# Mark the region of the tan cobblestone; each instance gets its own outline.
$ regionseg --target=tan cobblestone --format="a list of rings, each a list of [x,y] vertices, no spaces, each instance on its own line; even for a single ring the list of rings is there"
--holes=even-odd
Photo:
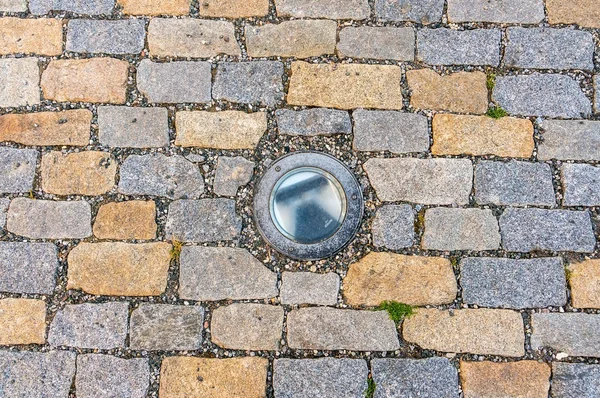
[[[78,194],[85,195],[100,195],[112,189],[114,185],[117,167],[117,162],[109,153],[98,151],[86,151],[77,153],[63,154],[57,151],[53,151],[42,156],[41,170],[42,188],[45,192],[60,195]]]
[[[431,69],[410,70],[406,74],[411,93],[411,106],[418,109],[441,110],[462,113],[471,113],[482,114],[486,112],[488,107],[488,91],[486,85],[486,75],[482,72],[460,72],[445,76],[441,76]]]
[[[80,289],[87,293],[97,295],[126,296],[152,296],[162,294],[166,288],[171,252],[171,245],[164,242],[134,244],[119,242],[107,242],[103,243],[81,243],[68,254],[68,278],[67,289]]]
[[[41,84],[44,98],[57,101],[113,103],[120,104],[126,102],[126,90],[129,64],[125,61],[111,58],[89,58],[91,59],[68,60],[52,60],[42,75]]]
[[[133,239],[142,240],[155,239],[157,226],[155,219],[156,215],[156,207],[154,201],[126,201],[128,202],[111,203],[107,203],[101,206],[98,212],[93,228],[94,235],[100,239],[132,240]]]
[[[122,7],[123,14],[130,15],[148,15],[152,16],[161,15],[188,15],[190,11],[190,0],[170,0],[166,1],[162,0],[117,0],[118,5]]]
[[[568,269],[568,281],[571,288],[571,292],[573,307],[580,308],[600,308],[600,260],[587,260],[582,262],[569,264]]]
[[[262,398],[266,396],[266,385],[268,361],[266,358],[250,357],[222,359],[210,358],[178,357],[167,357],[162,361],[161,368],[159,397],[165,398],[207,397],[220,398]]]
[[[62,52],[63,33],[62,28],[62,20],[48,18],[40,19],[25,19],[19,18],[8,17],[4,18],[0,18],[0,55],[21,53],[26,54],[34,54],[51,56],[60,55]]]
[[[596,28],[600,28],[600,9],[597,0],[546,0],[546,7],[550,24],[576,24],[585,27]]]
[[[201,16],[213,17],[236,18],[243,18],[257,16],[263,16],[268,13],[269,5],[269,0],[204,0],[200,2],[199,12]]]
[[[88,110],[81,109],[59,112],[43,112],[28,114],[8,114],[0,116],[0,141],[4,141],[13,142],[25,145],[54,146],[66,145],[69,146],[85,146],[89,144],[92,113]]]
[[[35,344],[44,344],[46,333],[46,305],[44,301],[31,299],[10,298],[0,299],[0,345]]]

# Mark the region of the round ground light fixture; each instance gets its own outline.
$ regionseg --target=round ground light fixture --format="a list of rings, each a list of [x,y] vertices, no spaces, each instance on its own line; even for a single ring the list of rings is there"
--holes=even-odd
[[[330,155],[314,152],[297,152],[279,158],[272,164],[259,181],[254,201],[254,214],[257,225],[263,237],[279,252],[295,259],[306,260],[314,260],[331,256],[344,247],[354,236],[359,226],[363,212],[363,199],[359,183],[351,172],[346,166]]]

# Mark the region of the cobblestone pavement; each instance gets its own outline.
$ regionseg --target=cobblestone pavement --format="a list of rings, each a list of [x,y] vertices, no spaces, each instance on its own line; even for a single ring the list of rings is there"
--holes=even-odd
[[[458,397],[600,397],[600,255],[597,248],[600,217],[600,8],[599,0],[377,0],[0,0],[0,397],[20,397]],[[318,150],[334,155],[354,172],[364,189],[365,215],[356,238],[335,257],[318,261],[294,261],[273,251],[262,239],[253,221],[252,201],[257,180],[277,157],[297,150]],[[384,301],[409,304],[415,313],[396,323],[380,305]]]

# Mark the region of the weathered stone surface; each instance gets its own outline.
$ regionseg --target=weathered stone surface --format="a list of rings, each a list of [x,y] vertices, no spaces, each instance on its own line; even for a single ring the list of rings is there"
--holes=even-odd
[[[439,28],[437,29],[422,29],[418,31],[417,36],[418,49],[417,56],[417,60],[432,65],[483,65],[498,66],[500,62],[500,53],[501,31],[497,29],[479,29],[459,31],[453,29]]]
[[[88,145],[90,138],[90,130],[92,114],[89,110],[81,109],[58,112],[43,112],[27,114],[8,114],[0,116],[0,141],[8,141],[31,146],[84,146]]]
[[[244,304],[240,303],[217,308],[213,311],[211,323],[211,338],[212,342],[224,348],[247,350],[278,350],[281,339],[284,313],[282,307],[269,305],[248,303]]]
[[[235,196],[239,187],[246,185],[250,180],[253,174],[254,166],[254,162],[249,161],[240,156],[234,157],[230,157],[220,156],[218,159],[213,185],[215,194],[222,196]]]
[[[190,18],[177,19],[171,18],[153,18],[148,27],[148,44],[150,55],[157,57],[178,57],[207,58],[223,54],[235,56],[242,54],[234,33],[234,26],[231,22]]]
[[[237,18],[242,18],[267,15],[269,10],[269,0],[205,0],[200,5],[199,12],[201,16],[214,17]]]
[[[572,121],[564,120],[544,120],[541,125],[542,131],[542,139],[539,144],[538,153],[538,159],[543,160],[557,159],[560,160],[600,160],[600,151],[596,150],[600,147],[600,122],[583,120]]]
[[[530,120],[507,117],[496,119],[485,116],[435,114],[432,124],[433,136],[433,144],[430,151],[435,155],[459,155],[463,154],[476,156],[493,155],[504,157],[514,157],[527,158],[531,157],[534,148],[533,131],[533,125]]]
[[[257,104],[267,106],[274,106],[283,100],[284,96],[282,79],[284,71],[283,64],[277,61],[254,61],[250,62],[235,63],[233,62],[223,62],[218,64],[212,91],[213,98],[217,100],[224,100],[239,103]]]
[[[596,113],[600,113],[600,75],[596,75],[594,78],[594,88],[595,92],[594,99],[594,106]]]
[[[567,2],[562,0],[546,0],[546,6],[548,14],[548,19],[551,24],[576,24],[583,27],[596,28],[600,28],[600,10],[594,0],[572,0]]]
[[[600,350],[600,316],[596,314],[576,313],[532,313],[532,326],[531,345],[532,349],[536,350],[542,347],[550,347],[558,351],[566,353],[571,356],[582,356],[597,357]]]
[[[444,7],[444,0],[375,0],[375,14],[378,19],[384,21],[408,21],[420,23],[425,25],[441,21]]]
[[[128,15],[147,15],[151,16],[166,15],[171,15],[175,16],[186,15],[190,13],[191,0],[171,0],[166,2],[162,0],[117,0],[118,5],[122,7],[123,14]]]
[[[488,110],[488,91],[486,85],[486,75],[482,72],[458,72],[450,75],[442,76],[430,69],[407,70],[406,75],[411,92],[411,106],[418,109],[443,110],[460,113],[470,113],[483,114]]]
[[[224,149],[254,149],[260,139],[267,130],[267,118],[265,112],[248,113],[237,111],[206,112],[201,111],[179,111],[176,117],[176,124],[177,136],[174,144],[186,147],[194,147]]]
[[[29,9],[32,14],[40,15],[47,14],[51,11],[64,11],[78,14],[95,15],[110,15],[114,7],[115,0],[102,0],[84,1],[62,0],[29,0]]]
[[[406,201],[427,204],[468,204],[472,184],[472,165],[470,160],[464,159],[426,159],[406,158],[384,159],[374,158],[368,160],[363,166],[380,200],[385,201]]]
[[[415,212],[410,205],[383,205],[377,212],[372,225],[373,244],[377,247],[384,247],[392,250],[396,250],[413,246],[415,235],[414,228]]]
[[[596,244],[591,221],[590,214],[586,211],[549,210],[541,209],[521,209],[507,208],[500,218],[500,225],[503,248],[508,251],[525,252],[539,250],[585,252],[593,252]]]
[[[168,110],[165,108],[138,107],[134,108],[115,106],[98,106],[99,140],[101,144],[113,147],[127,147],[138,148],[161,147],[169,145]]]
[[[373,27],[363,26],[365,27],[349,27],[343,28],[340,32],[340,37],[337,49],[340,56],[356,58],[365,58],[389,60],[390,59],[402,61],[413,61],[415,52],[415,33],[413,28]]]
[[[93,226],[93,232],[96,237],[100,239],[130,240],[134,239],[139,240],[147,240],[156,238],[157,225],[155,220],[156,216],[156,207],[154,201],[128,201],[124,202],[113,202],[104,204],[100,207]]]
[[[127,333],[128,302],[109,302],[101,304],[83,304],[67,305],[56,313],[49,330],[48,343],[52,346],[64,346],[80,348],[112,349],[125,346],[125,341]]]
[[[503,258],[466,258],[461,261],[461,282],[463,302],[467,304],[473,304],[484,307],[494,307],[520,309],[527,308],[535,308],[565,305],[567,300],[565,274],[561,258],[546,258],[524,259],[519,260]]]
[[[247,52],[249,57],[269,57],[273,56],[305,58],[335,53],[337,26],[336,21],[322,20],[292,20],[282,22],[278,24],[267,24],[259,26],[246,25],[245,30]]]
[[[57,60],[52,60],[42,74],[41,87],[45,99],[63,102],[92,102],[122,104],[126,102],[126,93],[129,65],[127,61],[104,57],[100,58]]]
[[[600,389],[600,365],[590,365],[582,363],[569,363],[553,362],[552,367],[552,396],[555,398],[594,398]]]
[[[158,153],[146,155],[130,155],[122,164],[120,170],[120,179],[118,187],[119,192],[126,195],[147,195],[168,197],[172,199],[187,198],[198,198],[204,190],[204,180],[199,168],[179,155],[168,156]]]
[[[145,21],[141,19],[107,20],[97,20],[75,19],[69,21],[66,42],[66,50],[79,53],[134,54],[138,54],[144,49],[145,33]]]
[[[211,66],[209,62],[188,61],[184,61],[164,63],[153,62],[147,59],[143,59],[137,69],[137,85],[138,89],[150,102],[159,103],[205,103],[211,101]]]
[[[340,286],[340,278],[336,273],[332,272],[324,274],[320,274],[309,272],[284,272],[282,275],[282,280],[280,297],[283,304],[303,304],[328,305],[336,305]]]
[[[46,332],[46,305],[44,301],[31,299],[9,298],[0,299],[0,345],[35,344],[44,344]]]
[[[34,54],[50,56],[60,55],[62,52],[62,21],[58,19],[27,19],[7,17],[0,19],[0,55],[23,53],[21,54]]]
[[[37,150],[29,149],[19,149],[7,147],[0,147],[0,193],[14,193],[27,192],[33,190],[33,183],[39,154]]]
[[[160,388],[159,393],[160,397],[172,398],[179,397],[197,397],[210,396],[218,398],[264,398],[266,389],[267,371],[269,363],[267,358],[250,357],[231,358],[227,359],[184,357],[168,357],[162,360],[160,379]]]
[[[344,299],[347,304],[354,306],[377,306],[385,301],[394,301],[419,306],[451,303],[456,298],[457,286],[452,266],[449,260],[439,257],[408,256],[383,252],[372,252],[350,266],[346,276],[343,281],[344,293]]]
[[[579,263],[571,263],[568,265],[569,275],[569,283],[571,290],[571,295],[573,307],[578,308],[600,308],[600,260],[587,260]]]
[[[179,282],[179,296],[184,299],[200,301],[216,301],[228,299],[233,300],[271,298],[277,296],[277,275],[271,271],[244,249],[219,247],[184,246],[181,252]]]
[[[55,283],[55,274],[58,266],[57,253],[56,247],[52,244],[48,243],[0,242],[0,291],[14,293],[28,293],[51,294],[54,289]]]
[[[8,212],[6,229],[12,233],[34,239],[82,239],[92,235],[91,224],[91,209],[89,203],[82,200],[72,201],[56,201],[36,200],[20,197],[12,200]]]
[[[82,354],[77,357],[77,374],[75,380],[75,387],[77,392],[77,396],[83,398],[109,398],[117,396],[135,398],[144,398],[148,389],[150,376],[149,364],[147,359],[140,358],[126,359],[117,358],[109,355],[95,354]]]
[[[37,58],[6,58],[0,60],[0,107],[15,107],[31,105],[35,105],[40,103],[40,91],[39,82],[40,82],[38,61]]]
[[[447,358],[434,357],[423,359],[392,359],[385,358],[372,360],[372,370],[373,380],[376,385],[376,396],[389,397],[422,397],[459,398],[459,393],[457,370]]]
[[[274,360],[273,380],[275,397],[281,397],[310,398],[314,397],[329,398],[362,397],[367,389],[367,380],[368,370],[366,361],[358,359],[336,358],[301,359],[282,359]]]
[[[70,251],[68,258],[68,289],[80,289],[87,293],[97,295],[132,296],[146,296],[159,295],[164,292],[167,282],[171,245],[164,242],[159,242],[135,244],[120,242],[107,242],[103,243],[81,243]]]
[[[325,307],[309,307],[291,311],[287,318],[287,335],[289,347],[293,349],[333,350],[372,351],[392,351],[399,348],[399,343],[395,325],[386,311],[364,311],[337,309]]]
[[[448,20],[453,23],[476,22],[505,23],[534,24],[542,22],[545,16],[543,0],[498,0],[491,2],[488,0],[448,0]]]
[[[235,208],[235,201],[228,199],[205,199],[201,200],[178,200],[171,203],[169,207],[168,216],[166,226],[166,236],[179,241],[190,242],[207,242],[237,239],[241,231],[242,224],[241,219],[236,213]]]
[[[4,229],[6,221],[6,215],[10,203],[10,199],[6,198],[0,198],[0,230]]]
[[[352,124],[348,112],[339,110],[320,108],[314,108],[310,109],[296,111],[285,109],[276,110],[277,125],[279,134],[292,135],[302,135],[306,136],[321,135],[348,134],[352,134]],[[0,124],[2,119],[0,118]]]
[[[114,188],[117,168],[117,162],[109,152],[95,151],[87,151],[64,154],[58,151],[53,151],[43,155],[41,165],[41,177],[42,189],[46,192],[58,195],[78,194],[83,195],[101,195]]]
[[[185,306],[162,304],[153,304],[143,303],[131,313],[130,328],[130,347],[135,350],[196,350],[201,348],[204,314],[204,309],[199,306]]]
[[[497,355],[513,357],[519,357],[524,355],[524,334],[523,321],[520,313],[508,310],[474,309],[450,310],[426,309],[418,309],[416,314],[404,320],[403,327],[403,338],[409,342],[417,344],[425,349],[431,349],[444,352],[467,353],[489,355]]]
[[[19,352],[4,350],[0,350],[0,367],[3,371],[0,380],[0,395],[4,397],[67,397],[75,374],[75,353],[66,351],[34,352]]]
[[[360,108],[397,109],[402,109],[402,96],[400,84],[401,70],[398,66],[388,65],[341,64],[332,65],[322,64],[311,64],[300,61],[292,62],[292,75],[287,100],[288,104],[293,105],[319,106],[346,109]]]
[[[368,18],[370,12],[367,0],[328,0],[316,2],[311,0],[275,0],[277,15],[280,17],[310,18],[347,19],[361,20]]]
[[[460,376],[464,398],[495,397],[493,396],[515,397],[548,398],[550,383],[550,368],[547,364],[529,360],[515,362],[497,363],[489,361],[477,362],[460,361]]]
[[[600,167],[584,164],[564,164],[562,167],[562,177],[564,192],[564,197],[563,204],[567,206],[600,206]]]
[[[591,103],[582,91],[578,83],[568,76],[556,74],[541,74],[535,73],[531,75],[507,76],[498,77],[493,92],[493,100],[510,114],[526,116],[544,116],[554,118],[577,118],[589,116],[591,112]]]
[[[355,150],[364,151],[388,151],[396,153],[426,152],[429,148],[429,130],[427,117],[417,114],[392,111],[371,111],[359,109],[353,112],[354,126],[354,137],[353,146]]]
[[[0,10],[3,12],[26,12],[27,10],[27,0],[0,0]]]

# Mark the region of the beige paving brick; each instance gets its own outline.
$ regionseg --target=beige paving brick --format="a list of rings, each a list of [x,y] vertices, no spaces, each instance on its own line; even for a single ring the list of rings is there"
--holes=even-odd
[[[13,107],[40,104],[40,81],[38,59],[30,57],[28,58],[10,58],[0,59],[0,107]]]
[[[520,313],[509,310],[483,309],[444,310],[432,309],[418,309],[416,314],[404,320],[403,327],[403,338],[409,342],[417,344],[425,349],[431,349],[444,352],[462,353],[464,352],[476,354],[516,357],[524,356],[524,334],[523,321]]]
[[[365,0],[322,0],[318,1],[310,0],[275,0],[276,9],[278,17],[313,18],[344,19],[350,19],[361,20],[369,17],[369,3]]]
[[[411,94],[411,106],[418,109],[441,110],[462,113],[471,113],[482,114],[486,112],[488,107],[488,91],[486,85],[486,75],[482,72],[460,72],[445,76],[441,76],[431,69],[408,70],[406,74]]]
[[[208,112],[204,111],[182,111],[176,113],[176,127],[177,135],[174,144],[186,147],[193,147],[227,149],[254,149],[260,139],[266,131],[267,127],[266,112],[247,113],[239,111]]]
[[[0,345],[35,344],[44,344],[46,333],[46,305],[44,301],[32,299],[10,298],[0,299]]]
[[[0,0],[0,11],[5,12],[26,12],[27,10],[27,0]]]
[[[44,98],[57,101],[113,103],[119,104],[125,103],[129,64],[125,61],[112,58],[101,58],[96,58],[73,60],[52,60],[42,75],[41,84]]]
[[[249,357],[222,359],[210,358],[178,357],[167,357],[162,361],[161,368],[159,396],[165,398],[207,397],[220,398],[261,398],[266,396],[266,385],[268,362],[267,358]]]
[[[81,243],[68,254],[68,278],[67,289],[80,289],[89,294],[121,296],[152,296],[162,294],[166,288],[171,252],[171,245],[164,242],[134,244],[119,242],[106,242],[102,243]]]
[[[89,144],[92,113],[88,110],[81,109],[58,112],[43,112],[28,114],[8,114],[0,116],[0,141],[4,141],[13,142],[25,145],[54,146],[85,146]]]
[[[98,151],[88,151],[66,154],[57,151],[53,151],[42,156],[41,170],[42,188],[45,192],[60,195],[78,194],[91,196],[105,193],[112,189],[115,183],[117,163],[110,153]]]
[[[433,145],[431,149],[433,155],[472,155],[476,156],[493,155],[504,157],[516,157],[527,158],[531,157],[534,148],[533,125],[530,120],[507,117],[496,119],[484,116],[438,114],[433,117],[432,125],[433,133]]]
[[[148,15],[152,16],[161,15],[188,15],[190,11],[191,0],[170,0],[166,1],[162,0],[117,0],[117,4],[122,7],[122,12],[127,15]]]
[[[26,19],[10,17],[0,18],[0,55],[21,53],[28,54],[35,54],[51,56],[60,55],[62,51],[63,32],[62,31],[62,20],[46,18],[40,19]]]
[[[417,306],[443,304],[452,302],[455,298],[457,293],[457,286],[452,266],[449,260],[439,257],[408,256],[391,253],[379,252],[372,252],[355,263],[351,264],[347,274],[343,281],[345,303],[356,306],[361,305],[376,306],[385,301],[395,301]]]
[[[400,67],[389,65],[369,65],[349,64],[339,65],[311,64],[304,62],[298,61],[292,63],[292,75],[287,100],[288,104],[295,105],[320,106],[346,109],[361,108],[402,109],[402,96],[400,84],[401,72]]]
[[[135,239],[142,240],[155,239],[157,226],[155,219],[156,215],[156,207],[154,201],[128,201],[126,202],[119,202],[107,203],[101,206],[98,212],[93,228],[93,232],[96,237],[100,239],[105,239],[128,240]]]
[[[345,27],[340,32],[340,38],[337,49],[340,56],[359,58],[369,58],[387,60],[412,61],[415,57],[415,33],[413,28],[373,27],[362,26],[364,27]]]
[[[269,9],[269,0],[204,0],[200,2],[199,12],[201,16],[214,17],[237,18],[241,18],[257,16],[263,16],[267,14]]]
[[[546,7],[550,24],[576,24],[583,27],[600,28],[600,9],[597,0],[546,0]]]
[[[509,397],[540,398],[547,398],[549,389],[550,368],[547,364],[529,360],[515,362],[497,363],[488,361],[476,362],[460,361],[460,376],[463,392],[465,398],[486,398]]]
[[[572,263],[568,265],[568,281],[571,288],[571,292],[573,307],[580,308],[600,308],[600,260],[588,260],[577,263]]]

